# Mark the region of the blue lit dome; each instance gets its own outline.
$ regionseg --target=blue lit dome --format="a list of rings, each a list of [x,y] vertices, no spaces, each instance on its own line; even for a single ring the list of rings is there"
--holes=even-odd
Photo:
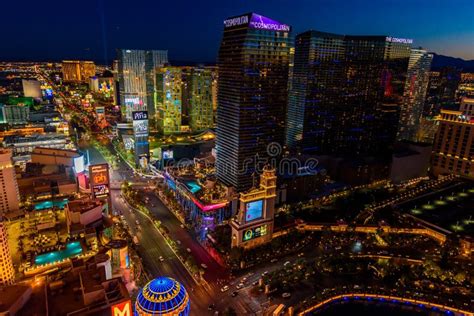
[[[138,295],[135,305],[135,315],[145,316],[148,315],[162,315],[185,316],[189,315],[190,309],[190,301],[186,290],[180,283],[173,279],[168,277],[158,277],[145,285]]]

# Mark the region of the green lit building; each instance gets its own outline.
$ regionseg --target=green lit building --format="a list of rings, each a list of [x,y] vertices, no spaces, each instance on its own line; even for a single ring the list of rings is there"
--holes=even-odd
[[[214,114],[217,107],[217,73],[215,68],[208,67],[204,68],[197,68],[193,69],[191,79],[191,96],[190,119],[190,127],[193,132],[205,130],[214,127]]]
[[[181,132],[182,120],[181,122],[182,114],[182,89],[183,85],[182,80],[182,69],[178,67],[165,67],[157,70],[156,75],[156,100],[155,104],[156,118],[156,123],[159,133],[165,135],[171,135]]]

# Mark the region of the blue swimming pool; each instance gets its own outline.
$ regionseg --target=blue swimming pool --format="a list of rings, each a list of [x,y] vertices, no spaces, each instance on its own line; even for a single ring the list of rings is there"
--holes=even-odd
[[[189,180],[191,181],[186,181],[185,183],[188,189],[193,193],[195,193],[201,190],[201,186],[194,180]]]
[[[68,199],[63,199],[65,200],[53,201],[45,201],[35,204],[34,209],[38,211],[55,207],[62,209],[64,209],[65,205],[68,203]]]
[[[83,252],[82,247],[79,241],[75,241],[73,242],[69,242],[63,250],[46,253],[36,256],[35,261],[35,265],[41,265],[48,264],[61,261],[61,260],[77,256]]]

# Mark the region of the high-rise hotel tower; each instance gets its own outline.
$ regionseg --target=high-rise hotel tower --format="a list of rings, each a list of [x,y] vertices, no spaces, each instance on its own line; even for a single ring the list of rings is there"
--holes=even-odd
[[[407,70],[412,40],[385,36],[348,36],[315,31],[307,31],[296,36],[294,62],[289,93],[286,139],[287,146],[303,153],[354,158],[358,157],[383,156],[389,160],[391,156],[391,147],[394,142],[398,126],[399,109],[402,103]]]
[[[218,98],[217,121],[217,175],[220,181],[235,188],[238,192],[248,189],[252,186],[257,160],[262,161],[267,155],[267,146],[274,142],[284,144],[284,132],[287,98],[288,75],[292,51],[292,42],[290,34],[290,26],[255,13],[250,13],[239,16],[229,18],[224,21],[224,32],[218,56]]]
[[[133,125],[133,134],[135,162],[138,165],[142,158],[148,158],[149,154],[149,149],[148,136],[149,130],[148,126],[149,118],[156,118],[156,106],[155,102],[156,88],[156,73],[158,69],[168,63],[167,51],[118,49],[117,51],[118,59],[118,80],[120,95],[120,102],[125,120]]]
[[[419,129],[425,101],[429,80],[429,76],[433,55],[422,49],[412,49],[409,60],[407,80],[405,85],[404,96],[404,100],[400,114],[400,124],[397,139],[402,140],[417,141],[417,133]]]

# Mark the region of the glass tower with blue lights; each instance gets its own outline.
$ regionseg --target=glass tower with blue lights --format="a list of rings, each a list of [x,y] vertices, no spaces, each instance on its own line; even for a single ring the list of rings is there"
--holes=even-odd
[[[249,189],[253,182],[252,174],[255,173],[256,159],[261,159],[267,156],[266,147],[273,142],[284,143],[284,132],[287,98],[288,76],[292,50],[291,27],[255,13],[250,13],[239,16],[232,17],[224,21],[224,32],[218,56],[218,79],[217,138],[216,148],[217,152],[216,166],[218,179],[228,186],[232,186],[239,192]]]
[[[289,148],[305,154],[328,155],[343,157],[373,157],[390,159],[392,146],[397,132],[400,108],[402,104],[412,40],[387,36],[353,36],[334,34],[316,31],[307,31],[296,36],[294,63],[289,91],[289,97],[287,117],[286,142]]]

